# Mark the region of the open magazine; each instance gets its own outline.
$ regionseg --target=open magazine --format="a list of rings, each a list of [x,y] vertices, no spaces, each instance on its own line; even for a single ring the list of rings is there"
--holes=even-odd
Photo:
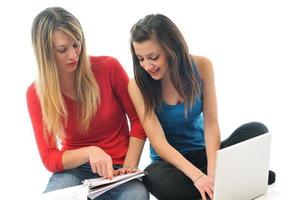
[[[103,177],[91,179],[88,179],[84,180],[82,185],[79,185],[62,189],[57,190],[50,192],[44,193],[41,198],[43,200],[87,200],[87,196],[88,198],[93,199],[111,189],[136,178],[144,176],[146,172],[145,172],[140,171],[129,174],[120,175],[113,177],[113,179],[112,180],[104,179]]]
[[[147,173],[143,171],[139,171],[129,174],[125,174],[116,176],[111,179],[111,180],[103,178],[104,177],[89,179],[87,179],[83,181],[83,185],[87,187],[88,189],[88,194],[87,196],[91,199],[93,199],[104,193],[109,190],[120,185],[136,178],[138,178],[143,176]]]

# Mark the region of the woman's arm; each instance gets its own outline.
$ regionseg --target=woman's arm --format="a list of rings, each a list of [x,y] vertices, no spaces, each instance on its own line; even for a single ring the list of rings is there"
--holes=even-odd
[[[42,162],[47,169],[52,172],[59,172],[77,167],[89,161],[92,167],[93,172],[109,177],[112,176],[112,164],[111,157],[98,147],[91,146],[89,147],[85,147],[73,150],[62,151],[57,148],[55,140],[51,137],[49,133],[45,135],[44,130],[41,108],[38,97],[36,93],[35,86],[31,85],[27,91],[27,102],[29,114],[31,119],[36,141]],[[102,172],[103,168],[106,171]]]
[[[207,167],[208,171],[208,176],[213,178],[215,173],[216,152],[220,147],[220,133],[217,114],[217,102],[216,98],[215,85],[213,68],[211,62],[207,58],[198,56],[193,56],[193,57],[202,80],[203,80],[203,102],[204,122],[204,126],[205,142],[207,155],[208,165]]]
[[[131,98],[136,109],[138,116],[140,119],[151,144],[156,152],[160,157],[173,165],[179,169],[191,179],[195,186],[199,191],[203,199],[206,199],[206,193],[213,199],[213,189],[214,191],[213,179],[205,175],[201,170],[196,167],[182,156],[177,150],[170,145],[167,141],[160,123],[154,111],[148,116],[145,117],[145,107],[143,98],[141,93],[134,79],[129,81],[128,87],[128,91]]]
[[[100,148],[96,146],[88,146],[90,147],[85,147],[73,150],[70,150],[64,151],[62,158],[62,162],[65,170],[75,168],[85,163],[89,162],[91,166],[92,171],[99,174],[99,176],[103,176],[105,178],[110,178],[110,180],[113,176],[113,173],[112,160],[110,155],[109,155],[104,151]]]
[[[153,111],[150,116],[144,118],[145,112],[144,103],[142,95],[134,79],[129,81],[128,87],[128,91],[138,115],[139,118],[142,124],[151,144],[159,156],[163,159],[169,162],[182,171],[193,181],[203,173],[197,168],[187,160],[176,150],[168,143],[165,137],[163,130],[159,121],[157,117]]]
[[[121,103],[128,117],[130,123],[129,142],[128,150],[124,162],[124,167],[137,168],[139,164],[140,159],[146,137],[144,130],[137,115],[136,111],[130,98],[128,93],[127,88],[129,82],[129,78],[127,74],[124,69],[116,59],[112,58],[112,63],[111,79],[113,90],[117,97]]]
[[[44,129],[45,131],[43,124],[41,106],[36,91],[35,86],[33,83],[28,89],[26,94],[28,111],[31,120],[36,142],[43,165],[44,164],[45,168],[51,172],[59,172],[64,170],[64,167],[62,163],[62,158],[63,152],[61,151],[57,148],[55,140],[48,134],[44,134]]]
[[[85,147],[81,148],[72,150],[68,150],[63,152],[62,161],[63,165],[65,170],[75,168],[87,162],[89,162],[89,155],[90,147]]]
[[[123,166],[123,167],[128,168],[134,168],[134,169],[138,168],[139,163],[142,151],[144,146],[145,140],[142,140],[134,137],[130,137],[129,141],[129,145],[125,160]]]

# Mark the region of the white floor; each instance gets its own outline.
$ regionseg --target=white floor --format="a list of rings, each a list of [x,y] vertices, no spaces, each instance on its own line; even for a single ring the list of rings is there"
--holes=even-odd
[[[284,200],[288,198],[285,198],[289,195],[287,195],[285,190],[284,192],[281,187],[276,183],[275,185],[269,186],[268,190],[266,194],[262,196],[257,198],[256,200],[282,200],[280,199]]]
[[[266,194],[261,196],[261,197],[256,198],[255,200],[283,200],[287,199],[286,196],[289,196],[284,193],[286,192],[281,192],[283,191],[279,188],[277,184],[275,185],[269,186],[268,190]],[[150,200],[156,200],[156,198],[155,197],[151,195],[151,196]]]
[[[69,188],[61,190],[60,190],[42,195],[42,200],[79,200],[86,199],[86,191],[81,186],[78,186]],[[256,198],[256,200],[283,200],[287,199],[292,196],[293,197],[295,196],[291,195],[290,195],[285,192],[279,184],[276,184],[269,186],[268,190],[266,194],[260,197]],[[156,198],[151,195],[151,196],[150,200],[156,200]],[[298,198],[294,198],[292,199],[296,199]]]

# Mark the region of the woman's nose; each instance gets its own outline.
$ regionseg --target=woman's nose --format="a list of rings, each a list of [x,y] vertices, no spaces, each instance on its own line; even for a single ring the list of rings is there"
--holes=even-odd
[[[143,66],[146,71],[150,70],[152,67],[153,66],[150,62],[146,61],[144,62],[144,66]]]
[[[68,53],[68,58],[71,59],[75,59],[77,56],[76,50],[73,48],[71,48]]]

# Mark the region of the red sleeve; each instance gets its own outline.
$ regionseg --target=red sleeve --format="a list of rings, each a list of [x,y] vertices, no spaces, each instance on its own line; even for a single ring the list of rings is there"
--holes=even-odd
[[[41,159],[44,165],[49,171],[54,172],[59,172],[64,170],[62,162],[62,158],[63,152],[58,149],[53,141],[49,136],[48,140],[44,135],[41,108],[39,100],[37,95],[36,92],[34,84],[33,84],[28,88],[27,93],[27,104],[29,113],[31,120],[36,141]]]
[[[125,111],[126,112],[129,119],[131,128],[130,132],[130,136],[138,138],[144,140],[146,139],[146,135],[138,117],[134,106],[132,102],[128,93],[128,86],[129,78],[127,74],[121,65],[117,60],[113,58],[112,61],[111,66],[112,64],[111,79],[112,83],[114,92],[117,96],[122,104]]]

